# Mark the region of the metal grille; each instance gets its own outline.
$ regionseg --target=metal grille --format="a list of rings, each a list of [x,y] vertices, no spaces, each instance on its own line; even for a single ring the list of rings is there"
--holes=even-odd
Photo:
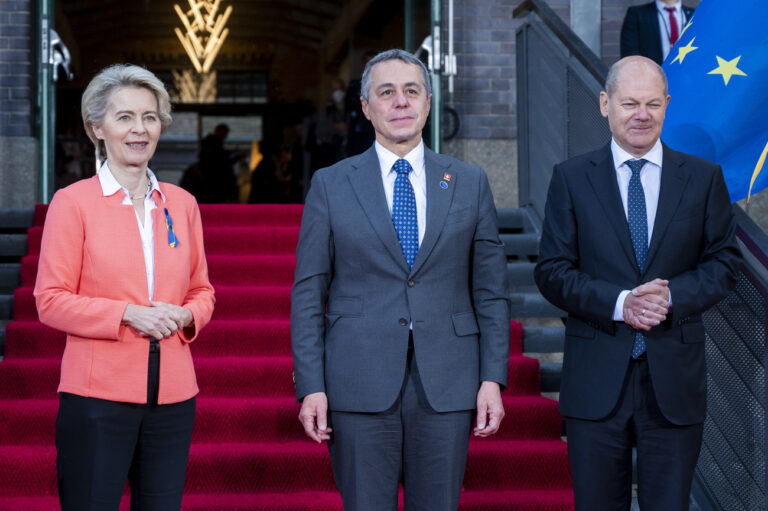
[[[599,94],[602,86],[571,53],[566,46],[551,33],[535,14],[531,14],[526,24],[518,31],[517,40],[521,71],[519,75],[518,106],[520,166],[520,203],[530,207],[542,219],[553,165],[576,155],[600,148],[610,140],[608,124],[599,111]]]
[[[610,133],[607,120],[601,115],[599,107],[599,96],[600,86],[593,83],[591,87],[587,86],[581,77],[572,68],[568,68],[567,77],[567,93],[568,123],[567,130],[568,158],[602,147],[610,140]]]
[[[697,467],[697,477],[704,481],[720,508],[729,511],[754,511],[766,509],[765,488],[765,438],[766,434],[765,411],[765,373],[764,356],[765,350],[766,288],[746,269],[740,276],[737,289],[704,315],[704,325],[707,332],[706,349],[708,372],[708,414],[705,423],[702,450]]]
[[[553,165],[566,158],[565,143],[566,109],[564,104],[565,98],[565,62],[564,49],[558,46],[542,28],[540,24],[534,24],[527,31],[528,67],[525,79],[527,83],[528,105],[528,149],[529,167],[520,171],[529,172],[527,198],[542,219]]]

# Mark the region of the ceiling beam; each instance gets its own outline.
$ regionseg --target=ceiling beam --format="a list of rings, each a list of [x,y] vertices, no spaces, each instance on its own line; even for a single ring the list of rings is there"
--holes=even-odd
[[[328,63],[333,61],[353,32],[356,26],[365,14],[373,2],[373,0],[345,0],[345,4],[342,9],[342,14],[330,30],[326,32],[324,39],[321,46],[321,56],[323,63]]]

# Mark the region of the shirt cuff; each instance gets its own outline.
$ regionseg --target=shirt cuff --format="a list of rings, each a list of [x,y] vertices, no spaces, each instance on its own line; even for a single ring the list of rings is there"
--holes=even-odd
[[[622,290],[618,296],[614,310],[612,319],[615,321],[624,321],[623,314],[623,305],[627,295],[630,293],[630,290]]]

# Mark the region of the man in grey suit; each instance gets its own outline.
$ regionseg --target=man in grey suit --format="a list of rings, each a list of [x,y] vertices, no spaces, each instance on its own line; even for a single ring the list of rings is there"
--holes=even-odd
[[[420,136],[429,113],[432,90],[424,64],[407,52],[391,49],[374,57],[365,68],[361,89],[362,110],[376,131],[376,142],[369,150],[316,173],[304,206],[291,308],[291,331],[297,399],[302,402],[299,418],[308,437],[320,443],[327,440],[334,474],[346,511],[396,510],[399,482],[403,482],[406,510],[457,510],[473,419],[477,410],[474,435],[484,437],[497,432],[504,413],[500,392],[507,379],[509,340],[508,291],[505,275],[505,254],[498,236],[495,207],[484,171],[426,149]]]

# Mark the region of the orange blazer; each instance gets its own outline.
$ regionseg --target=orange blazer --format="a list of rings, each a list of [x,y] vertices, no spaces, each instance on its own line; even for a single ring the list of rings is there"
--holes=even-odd
[[[34,293],[39,316],[43,323],[67,333],[58,391],[121,402],[146,403],[149,343],[148,338],[132,328],[120,323],[127,304],[149,305],[146,273],[140,235],[133,206],[121,205],[124,195],[121,191],[104,198],[98,177],[94,176],[60,190],[55,194],[48,210],[43,232],[39,266]],[[214,302],[214,291],[208,279],[200,214],[195,198],[181,188],[165,183],[159,183],[166,201],[155,191],[153,198],[158,207],[152,211],[154,234],[154,300],[187,307],[194,315],[194,329],[181,330],[169,338],[160,340],[159,404],[180,402],[196,395],[198,390],[189,344],[212,317]],[[179,244],[175,247],[169,247],[163,207],[168,209]]]

